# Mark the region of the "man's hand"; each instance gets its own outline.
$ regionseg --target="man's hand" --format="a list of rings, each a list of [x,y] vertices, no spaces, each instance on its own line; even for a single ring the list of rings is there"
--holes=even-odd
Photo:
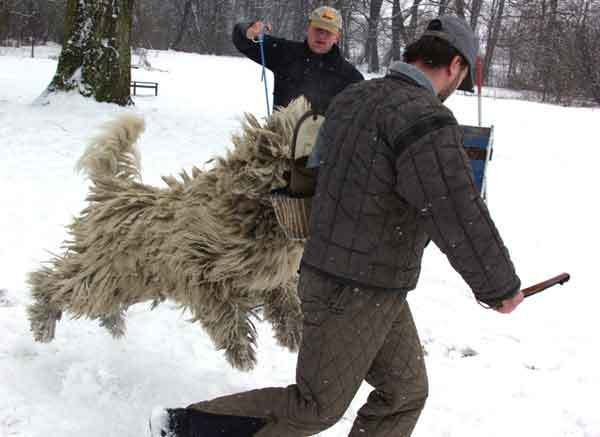
[[[247,29],[246,33],[246,37],[251,40],[257,40],[260,34],[265,31],[271,32],[272,28],[270,24],[260,21],[256,21]]]
[[[502,302],[502,306],[494,309],[501,313],[506,314],[510,313],[522,302],[524,298],[524,294],[520,290],[516,295],[509,299],[507,299]]]

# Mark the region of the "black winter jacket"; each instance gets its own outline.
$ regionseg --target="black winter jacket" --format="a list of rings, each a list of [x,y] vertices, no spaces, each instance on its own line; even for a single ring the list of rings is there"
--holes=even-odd
[[[507,251],[476,187],[468,159],[463,148],[462,134],[453,115],[433,93],[405,76],[388,76],[348,87],[333,100],[320,131],[324,147],[315,196],[312,203],[311,234],[306,244],[302,264],[353,284],[405,291],[413,289],[417,284],[424,248],[430,237],[447,256],[452,266],[468,284],[478,300],[494,306],[517,293],[521,285]]]
[[[265,53],[266,67],[274,73],[274,87],[273,98],[275,107],[286,106],[296,97],[303,95],[309,100],[313,109],[323,114],[327,108],[332,98],[350,84],[363,80],[362,74],[353,66],[342,57],[336,45],[327,54],[321,55],[313,53],[305,42],[297,42],[265,35],[263,44]],[[254,61],[261,64],[261,56],[259,44],[250,40],[246,36],[246,32],[251,23],[239,23],[234,27],[232,39],[234,44],[239,51]]]

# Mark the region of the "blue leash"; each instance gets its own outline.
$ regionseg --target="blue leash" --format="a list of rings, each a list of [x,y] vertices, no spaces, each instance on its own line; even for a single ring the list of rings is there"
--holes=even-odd
[[[268,92],[268,86],[267,81],[265,61],[264,46],[264,34],[262,31],[259,36],[259,40],[258,40],[260,47],[261,58],[262,68],[262,73],[261,80],[264,84],[267,110],[267,117],[270,117],[271,113],[270,108]]]

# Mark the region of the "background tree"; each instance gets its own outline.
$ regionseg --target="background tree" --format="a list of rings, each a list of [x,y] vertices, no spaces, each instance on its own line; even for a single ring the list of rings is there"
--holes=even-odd
[[[365,55],[368,65],[368,72],[370,73],[379,71],[379,52],[378,47],[379,25],[383,0],[371,0],[369,10],[369,14],[367,20],[367,36],[365,46]]]
[[[400,0],[393,0],[392,7],[392,15],[391,19],[392,27],[391,38],[390,61],[396,61],[401,59],[401,50],[402,42],[408,39],[403,17]]]
[[[422,0],[413,0],[413,3],[410,9],[410,22],[408,27],[407,38],[406,44],[408,44],[416,39],[417,35],[417,31],[419,22],[419,7]]]
[[[592,4],[592,0],[588,0],[584,2],[581,18],[576,24],[576,28],[574,38],[574,51],[572,52],[575,56],[576,62],[576,68],[580,75],[580,79],[578,82],[582,83],[587,92],[598,105],[600,105],[600,61],[600,20],[600,6]]]
[[[438,14],[436,15],[443,15],[447,13],[448,3],[449,5],[449,0],[441,0],[439,1],[438,10]]]
[[[457,15],[463,18],[466,18],[465,11],[465,4],[463,0],[456,0],[455,3],[455,9],[456,15]]]
[[[494,55],[494,51],[498,43],[503,17],[504,19],[504,12],[505,0],[493,0],[491,6],[490,19],[487,28],[487,36],[485,48],[485,53],[483,61],[484,77],[484,81],[488,82],[489,75],[492,65],[492,60]]]
[[[401,58],[403,48],[419,34],[428,20],[440,14],[462,15],[476,32],[484,60],[485,85],[517,89],[529,98],[560,104],[590,104],[599,100],[600,88],[600,0],[287,0],[144,0],[136,3],[132,18],[127,16],[133,0],[90,0],[76,2],[71,0],[0,0],[0,45],[30,45],[32,41],[69,42],[61,58],[60,72],[51,85],[57,89],[65,83],[89,95],[96,94],[90,84],[109,76],[112,83],[117,83],[121,94],[108,97],[121,101],[128,99],[127,52],[123,31],[132,26],[131,35],[133,47],[149,49],[171,49],[219,55],[240,55],[230,41],[234,23],[259,19],[272,23],[274,35],[297,40],[304,39],[310,11],[320,5],[333,6],[342,13],[343,27],[339,45],[343,55],[363,69],[373,73],[383,72],[381,67]],[[64,17],[83,13],[82,9],[90,10],[90,39],[84,43],[82,21]],[[113,84],[98,92],[99,99],[104,101],[113,88]],[[116,19],[110,19],[113,6],[120,11]],[[108,74],[110,63],[117,69]]]
[[[483,0],[472,0],[471,5],[470,23],[471,27],[474,31],[477,29],[479,18],[483,4]]]
[[[7,40],[11,35],[12,15],[15,8],[15,0],[0,0],[0,41],[4,41],[6,45]]]
[[[46,92],[77,89],[82,95],[92,97],[101,102],[109,102],[125,105],[131,103],[130,94],[131,60],[130,47],[133,0],[103,0],[89,1],[68,0],[67,4],[65,24],[65,38],[56,73]]]

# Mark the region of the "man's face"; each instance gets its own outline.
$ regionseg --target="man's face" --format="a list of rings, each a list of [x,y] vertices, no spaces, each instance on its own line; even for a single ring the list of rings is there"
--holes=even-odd
[[[442,102],[444,101],[458,88],[469,72],[469,68],[461,62],[460,57],[455,57],[455,58],[449,67],[448,72],[449,72],[448,79],[446,86],[442,88],[438,94],[438,96]]]
[[[339,33],[336,33],[310,25],[309,24],[307,35],[307,41],[308,45],[312,52],[319,54],[323,54],[327,53],[331,50],[332,46],[338,42],[339,37]]]

